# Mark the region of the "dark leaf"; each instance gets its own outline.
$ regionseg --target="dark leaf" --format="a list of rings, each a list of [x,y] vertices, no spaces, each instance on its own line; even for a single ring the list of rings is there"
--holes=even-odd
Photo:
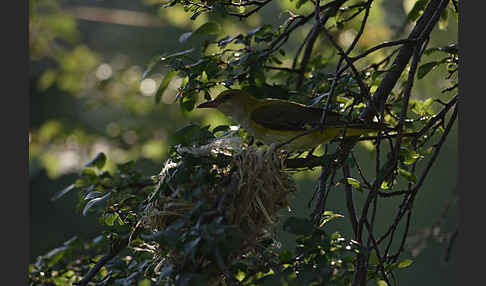
[[[181,107],[183,111],[191,111],[193,110],[195,106],[196,100],[194,96],[186,95],[182,97],[182,98],[180,101],[180,107]]]
[[[63,257],[68,249],[70,247],[66,246],[61,246],[63,247],[56,248],[48,252],[44,257],[44,258],[48,260],[48,266],[51,267],[58,263]]]
[[[211,138],[215,138],[213,134],[205,128],[201,128],[200,126],[193,124],[184,127],[180,129],[175,132],[171,139],[171,145],[176,145],[189,146],[189,145],[205,143]]]
[[[435,62],[430,62],[422,65],[418,68],[417,75],[418,79],[420,79],[422,78],[431,71],[438,65],[438,62],[437,62],[433,61]]]
[[[170,264],[165,266],[161,269],[160,274],[158,280],[160,282],[162,278],[163,278],[168,275],[173,271],[174,267],[174,265],[172,264]]]
[[[228,132],[230,129],[231,128],[227,125],[220,125],[216,127],[212,130],[213,135],[214,134],[216,134],[218,132]]]
[[[105,164],[106,160],[106,156],[104,153],[100,152],[96,157],[85,165],[87,167],[95,167],[99,169],[102,169]]]
[[[165,230],[146,235],[142,234],[142,238],[145,240],[150,241],[154,241],[166,247],[166,246],[170,246],[172,247],[176,245],[180,237],[180,233],[178,231],[172,230]]]
[[[85,200],[89,200],[95,198],[101,197],[104,193],[105,192],[95,191],[91,191],[93,192],[89,192],[84,199]]]
[[[106,203],[107,199],[110,197],[111,193],[108,193],[101,197],[95,198],[89,201],[84,208],[82,213],[85,217],[88,211],[88,210],[95,206],[98,207],[99,207],[105,203]]]

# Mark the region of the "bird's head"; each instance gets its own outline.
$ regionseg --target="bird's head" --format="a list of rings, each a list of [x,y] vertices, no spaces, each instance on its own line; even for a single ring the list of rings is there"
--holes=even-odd
[[[197,106],[197,108],[214,108],[219,109],[224,106],[229,105],[234,105],[238,102],[243,100],[244,101],[248,96],[246,93],[241,90],[231,89],[230,90],[226,90],[217,95],[214,99],[203,103]]]
[[[222,92],[216,96],[213,100],[205,102],[197,106],[197,108],[214,108],[218,110],[224,114],[231,117],[240,123],[245,122],[249,115],[249,111],[258,103],[258,100],[245,92],[241,90],[234,89],[230,89]]]
[[[216,96],[213,100],[205,102],[197,106],[197,108],[213,108],[217,109],[224,114],[228,116],[232,117],[237,120],[245,117],[248,113],[251,108],[258,100],[245,92],[241,90],[231,89],[222,92]]]

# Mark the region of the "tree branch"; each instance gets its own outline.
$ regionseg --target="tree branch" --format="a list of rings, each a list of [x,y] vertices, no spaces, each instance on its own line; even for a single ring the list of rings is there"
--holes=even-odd
[[[392,69],[387,73],[367,106],[363,111],[360,116],[364,121],[372,121],[373,116],[377,114],[379,110],[382,110],[387,99],[391,91],[397,82],[400,76],[407,65],[413,53],[414,47],[417,44],[412,44],[404,44],[400,50],[392,65]],[[408,38],[410,40],[415,39],[419,39],[420,42],[426,39],[438,21],[442,12],[447,6],[449,0],[431,0],[424,11]]]

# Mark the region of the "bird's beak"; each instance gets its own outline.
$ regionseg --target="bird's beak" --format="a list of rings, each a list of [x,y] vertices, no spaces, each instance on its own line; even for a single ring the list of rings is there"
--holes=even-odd
[[[198,105],[197,108],[217,108],[219,104],[219,102],[217,102],[214,100],[206,102],[205,102],[201,104]]]

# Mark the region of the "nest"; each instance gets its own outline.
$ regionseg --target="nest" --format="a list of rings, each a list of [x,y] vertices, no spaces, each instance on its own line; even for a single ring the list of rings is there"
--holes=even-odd
[[[224,219],[220,222],[235,227],[245,235],[238,252],[226,258],[233,259],[256,248],[260,242],[268,238],[271,233],[270,229],[279,221],[279,213],[290,205],[289,195],[296,190],[296,185],[288,173],[284,171],[285,154],[259,149],[253,145],[243,149],[238,136],[217,140],[209,144],[197,147],[180,147],[177,152],[180,156],[168,160],[159,176],[159,183],[145,211],[145,215],[142,222],[145,227],[154,231],[162,231],[180,218],[184,217],[204,200],[206,207],[205,213],[210,214],[207,219],[199,219],[199,223],[211,223],[211,218],[216,214]],[[197,160],[204,162],[194,168],[192,164]],[[187,165],[191,165],[190,172],[187,173]],[[225,158],[227,163],[221,163],[221,158]],[[180,258],[180,253],[172,256]]]

